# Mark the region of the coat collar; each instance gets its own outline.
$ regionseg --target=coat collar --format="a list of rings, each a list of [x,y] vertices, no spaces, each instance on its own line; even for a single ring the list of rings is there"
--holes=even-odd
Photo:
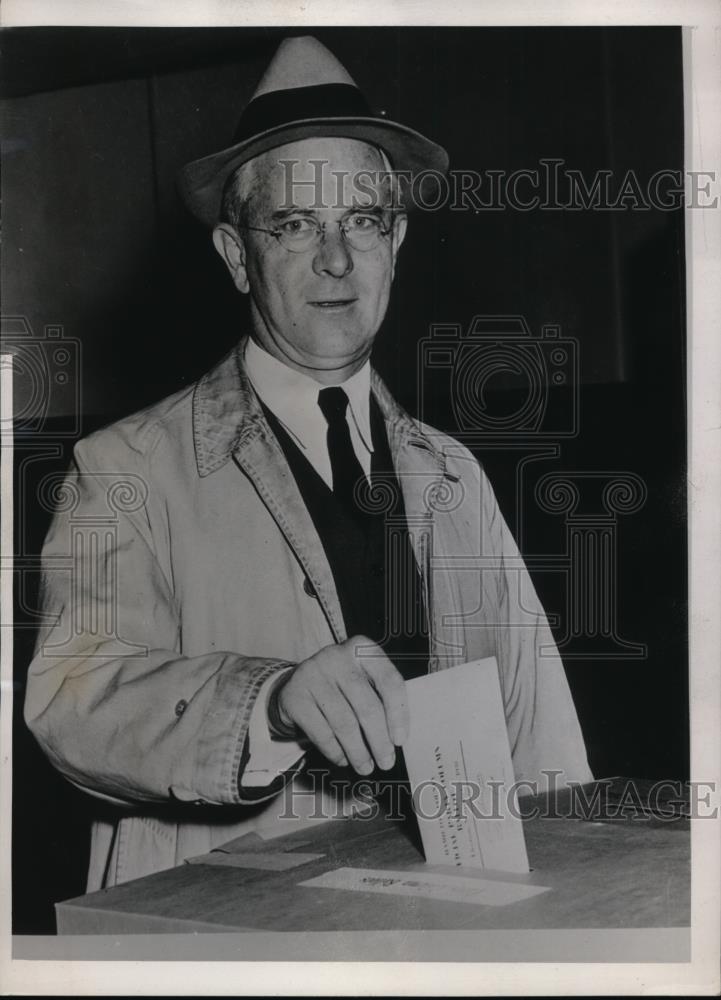
[[[195,385],[193,400],[193,433],[197,466],[200,477],[208,476],[227,463],[238,449],[258,434],[270,435],[271,432],[244,367],[243,358],[246,337]],[[445,467],[445,456],[394,399],[378,374],[371,370],[371,388],[386,422],[391,451],[395,458],[403,444],[408,444],[429,452],[443,471]]]

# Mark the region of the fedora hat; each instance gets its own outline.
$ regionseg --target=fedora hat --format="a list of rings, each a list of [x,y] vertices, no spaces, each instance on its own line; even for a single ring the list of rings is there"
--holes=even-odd
[[[269,150],[288,143],[311,137],[342,137],[362,140],[383,149],[395,171],[409,171],[413,177],[424,171],[447,172],[448,156],[444,149],[416,131],[373,112],[355,83],[336,57],[313,36],[286,38],[280,45],[241,116],[232,144],[228,147],[183,166],[178,177],[179,190],[190,211],[206,225],[213,226],[218,222],[224,185],[231,174],[245,162]]]

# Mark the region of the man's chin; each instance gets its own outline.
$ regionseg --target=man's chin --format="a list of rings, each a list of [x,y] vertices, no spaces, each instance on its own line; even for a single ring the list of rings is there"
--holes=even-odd
[[[308,358],[305,364],[310,375],[341,376],[345,379],[349,377],[362,367],[367,359],[369,351],[361,354],[350,356],[346,355],[340,356]]]
[[[324,323],[315,326],[313,342],[304,353],[309,366],[328,371],[343,369],[363,362],[370,353],[374,338],[362,335],[355,331],[339,330],[337,325]],[[323,336],[323,330],[327,328],[327,336]]]

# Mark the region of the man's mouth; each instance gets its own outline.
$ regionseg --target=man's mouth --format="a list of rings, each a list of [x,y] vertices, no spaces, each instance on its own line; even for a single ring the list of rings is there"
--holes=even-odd
[[[309,304],[315,308],[331,310],[337,310],[349,307],[354,304],[357,300],[356,298],[338,298],[334,299],[309,300]]]

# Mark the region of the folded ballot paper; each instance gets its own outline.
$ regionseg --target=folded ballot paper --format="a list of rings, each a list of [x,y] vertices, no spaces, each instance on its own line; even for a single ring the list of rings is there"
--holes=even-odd
[[[410,736],[403,749],[411,787],[413,807],[417,817],[427,864],[528,873],[529,869],[522,823],[515,808],[513,767],[495,658],[471,662],[414,679],[407,683],[410,714]]]

